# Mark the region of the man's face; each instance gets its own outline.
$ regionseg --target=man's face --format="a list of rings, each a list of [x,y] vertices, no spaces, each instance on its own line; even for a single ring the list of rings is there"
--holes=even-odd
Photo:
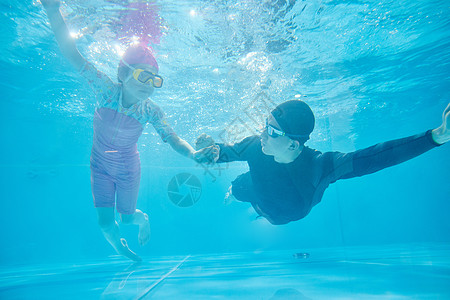
[[[275,137],[269,136],[268,132],[266,127],[264,131],[261,135],[261,140],[262,152],[267,155],[274,156],[280,156],[284,154],[289,148],[292,144],[292,140],[289,137],[276,135]],[[272,115],[270,113],[267,120],[267,124],[277,129],[282,130],[280,126]]]

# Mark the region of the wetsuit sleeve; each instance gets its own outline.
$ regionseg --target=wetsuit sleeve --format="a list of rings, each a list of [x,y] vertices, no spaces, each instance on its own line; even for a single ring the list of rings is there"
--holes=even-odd
[[[171,126],[167,123],[164,113],[160,107],[155,104],[148,101],[146,110],[149,118],[149,123],[151,123],[163,141],[163,142],[167,142],[168,138],[173,135],[175,135],[175,133]]]
[[[324,163],[329,182],[333,182],[339,179],[357,177],[373,173],[378,171],[404,162],[420,155],[440,145],[435,143],[431,135],[431,130],[424,133],[404,138],[389,141],[377,144],[373,146],[350,153],[329,152],[324,154],[325,159]]]
[[[230,145],[226,144],[218,143],[217,144],[220,148],[218,163],[226,162],[239,161],[248,161],[251,154],[253,148],[256,142],[259,142],[259,138],[255,136],[251,136],[253,137],[248,137],[241,141],[241,142]]]
[[[113,83],[111,79],[105,74],[99,71],[92,63],[86,62],[82,68],[81,67],[80,73],[87,81],[91,87],[95,94],[100,107],[106,101],[110,100],[117,92],[117,85]]]

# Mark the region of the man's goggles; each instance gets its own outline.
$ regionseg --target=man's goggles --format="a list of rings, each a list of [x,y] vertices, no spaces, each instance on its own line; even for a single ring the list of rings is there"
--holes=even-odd
[[[133,72],[132,74],[134,79],[144,84],[152,84],[153,87],[157,88],[161,88],[163,84],[163,78],[160,76],[154,73],[141,69],[135,68],[128,64],[126,61],[122,60],[123,64],[130,68]]]
[[[266,129],[267,133],[270,137],[275,138],[279,136],[286,136],[290,138],[305,138],[310,136],[308,135],[298,135],[288,134],[285,132],[281,130],[274,127],[268,123],[268,119],[266,119]]]

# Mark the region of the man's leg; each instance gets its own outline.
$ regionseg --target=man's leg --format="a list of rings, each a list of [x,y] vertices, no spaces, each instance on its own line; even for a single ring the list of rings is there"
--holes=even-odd
[[[138,209],[136,209],[134,214],[121,214],[122,223],[125,224],[132,224],[139,225],[139,233],[138,237],[140,245],[144,245],[149,241],[150,237],[150,226],[149,219],[147,214]]]
[[[117,253],[125,256],[135,261],[141,261],[142,259],[129,249],[126,240],[120,237],[120,232],[119,227],[115,219],[114,211],[114,207],[97,207],[98,218],[98,222],[103,234],[108,242],[113,246]]]

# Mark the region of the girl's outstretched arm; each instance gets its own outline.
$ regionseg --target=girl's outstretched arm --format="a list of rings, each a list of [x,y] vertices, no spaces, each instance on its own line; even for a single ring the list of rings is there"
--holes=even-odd
[[[437,128],[432,131],[432,136],[434,141],[439,144],[443,144],[449,141],[450,141],[450,102],[444,111],[442,117],[442,122],[441,126]]]
[[[66,24],[61,14],[60,9],[60,0],[40,0],[46,11],[53,31],[62,53],[78,71],[85,65],[85,60],[78,50],[76,46],[75,41],[71,36]]]
[[[218,148],[214,146],[207,147],[196,151],[191,145],[176,135],[171,135],[167,141],[171,146],[174,150],[182,155],[192,159],[199,163],[209,163],[218,159]]]

